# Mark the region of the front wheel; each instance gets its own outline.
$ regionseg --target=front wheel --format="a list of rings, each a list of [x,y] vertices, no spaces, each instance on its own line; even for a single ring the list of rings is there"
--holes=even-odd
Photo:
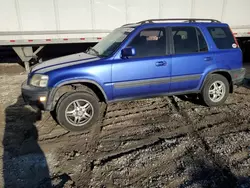
[[[84,92],[75,92],[65,96],[60,102],[57,107],[56,112],[57,119],[60,125],[66,129],[70,131],[83,131],[90,127],[98,121],[100,113],[100,107],[98,101],[98,100],[95,96],[90,93]]]
[[[203,88],[201,94],[202,99],[207,106],[218,106],[223,104],[226,100],[229,94],[229,83],[227,79],[223,76],[218,74],[213,74],[215,75],[211,75],[205,83],[204,87]]]

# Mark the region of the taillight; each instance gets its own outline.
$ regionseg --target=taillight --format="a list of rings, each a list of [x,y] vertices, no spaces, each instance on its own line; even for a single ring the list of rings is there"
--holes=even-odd
[[[230,30],[233,36],[235,43],[237,46],[238,48],[239,46],[238,42],[231,28],[229,27]]]

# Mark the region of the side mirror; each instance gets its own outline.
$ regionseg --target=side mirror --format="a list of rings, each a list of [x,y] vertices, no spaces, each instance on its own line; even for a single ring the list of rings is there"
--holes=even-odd
[[[131,47],[127,47],[125,48],[121,51],[122,58],[123,57],[135,56],[136,54],[135,48]]]

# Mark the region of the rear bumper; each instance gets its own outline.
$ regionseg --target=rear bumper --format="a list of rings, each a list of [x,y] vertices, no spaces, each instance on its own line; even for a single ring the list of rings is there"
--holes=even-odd
[[[232,80],[232,81],[234,85],[238,85],[242,84],[243,81],[245,77],[246,72],[245,68],[240,68],[242,69],[231,70],[230,73]]]
[[[28,85],[26,80],[25,82],[23,82],[21,89],[23,99],[26,104],[39,109],[42,110],[50,110],[50,105],[47,104],[47,102],[50,91],[48,88],[40,88]],[[40,101],[40,97],[46,97],[47,100],[43,102]]]

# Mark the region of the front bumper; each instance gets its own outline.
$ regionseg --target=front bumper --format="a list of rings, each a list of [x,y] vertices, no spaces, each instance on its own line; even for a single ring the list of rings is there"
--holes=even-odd
[[[230,73],[232,80],[233,84],[238,85],[242,84],[243,81],[245,77],[246,71],[246,69],[244,68],[240,68],[242,69],[232,70],[231,69]]]
[[[37,108],[41,110],[49,110],[50,105],[48,105],[48,102],[47,102],[50,91],[48,88],[41,88],[33,86],[28,85],[26,80],[25,82],[23,82],[21,89],[23,99],[26,104]],[[40,99],[40,97],[46,97],[46,101],[41,102]]]

